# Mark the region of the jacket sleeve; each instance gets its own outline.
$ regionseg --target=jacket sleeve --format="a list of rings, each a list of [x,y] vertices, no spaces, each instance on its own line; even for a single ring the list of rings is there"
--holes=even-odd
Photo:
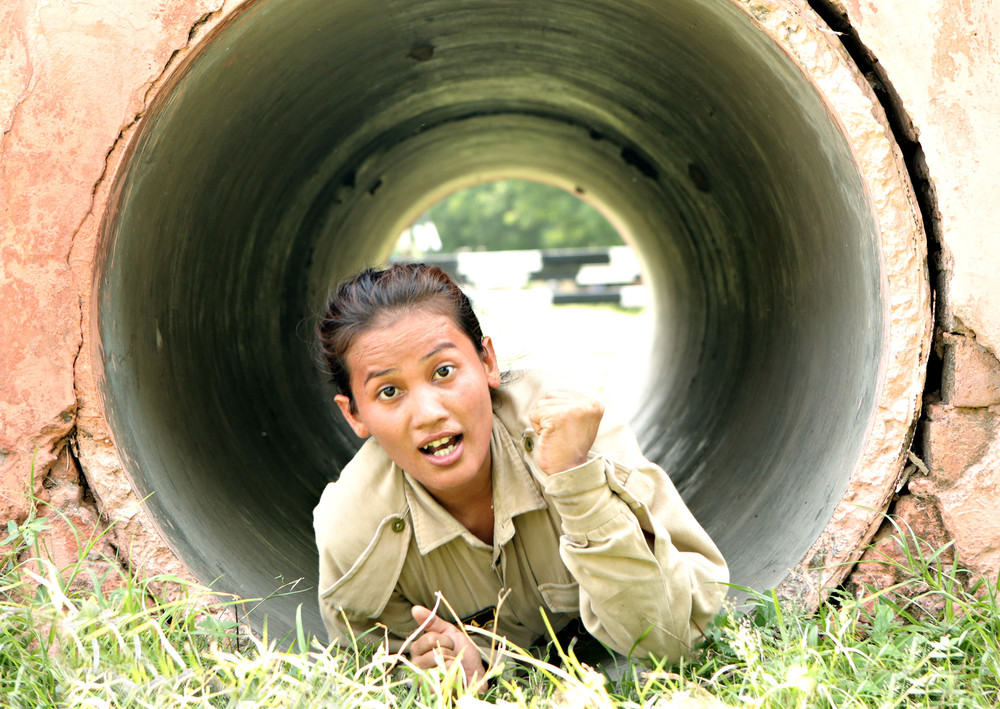
[[[398,636],[403,636],[416,627],[405,601],[396,590],[396,582],[405,559],[411,532],[403,493],[389,461],[377,448],[366,443],[338,482],[327,485],[313,513],[314,530],[319,558],[319,607],[331,642],[349,643],[363,636],[362,642],[380,642],[386,638],[386,625]],[[395,643],[390,635],[390,648]]]
[[[727,564],[714,544],[689,511],[666,474],[643,457],[628,427],[612,424],[603,428],[588,463],[550,477],[531,464],[532,471],[561,518],[560,557],[579,584],[581,617],[589,632],[614,650],[643,657],[650,655],[676,660],[687,654],[720,608],[728,580]]]

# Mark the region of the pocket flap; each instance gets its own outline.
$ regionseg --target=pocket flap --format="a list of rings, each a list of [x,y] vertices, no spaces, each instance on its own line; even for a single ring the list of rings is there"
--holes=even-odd
[[[552,612],[579,614],[579,585],[576,581],[568,584],[550,583],[544,583],[537,587],[546,605]]]
[[[320,597],[336,608],[345,610],[360,617],[376,617],[385,607],[396,584],[404,562],[410,538],[409,525],[405,525],[406,533],[397,532],[399,516],[384,519],[376,531],[374,538],[362,555],[347,572],[329,587],[320,592]]]

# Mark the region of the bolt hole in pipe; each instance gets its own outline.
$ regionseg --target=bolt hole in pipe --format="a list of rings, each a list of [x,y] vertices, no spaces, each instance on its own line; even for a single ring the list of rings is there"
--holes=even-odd
[[[97,266],[95,324],[104,410],[124,466],[165,539],[198,577],[246,597],[263,597],[300,578],[299,592],[267,601],[271,635],[292,626],[299,603],[308,629],[322,634],[315,598],[316,564],[310,509],[358,448],[313,361],[310,320],[341,276],[387,257],[403,227],[440,198],[470,184],[506,178],[532,179],[584,194],[622,233],[642,261],[652,300],[652,345],[645,376],[635,372],[634,425],[649,457],[664,467],[729,559],[734,582],[762,589],[779,584],[827,532],[860,470],[891,488],[906,441],[922,372],[892,373],[897,354],[917,337],[897,332],[892,299],[924,297],[921,255],[886,253],[886,227],[855,141],[812,77],[738,3],[715,0],[461,0],[391,1],[262,0],[247,3],[212,32],[159,92],[124,158],[105,218]],[[904,402],[885,424],[886,395]],[[601,338],[602,332],[566,332],[567,339]],[[537,327],[527,308],[518,327]]]

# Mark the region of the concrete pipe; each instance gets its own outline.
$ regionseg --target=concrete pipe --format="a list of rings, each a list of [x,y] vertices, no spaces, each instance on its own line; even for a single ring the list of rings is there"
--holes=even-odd
[[[930,323],[923,234],[905,173],[872,94],[838,43],[810,11],[785,3],[706,0],[433,0],[372,3],[359,0],[262,0],[243,5],[206,37],[158,93],[124,159],[104,222],[96,275],[97,366],[107,420],[125,468],[169,544],[199,578],[248,597],[266,596],[302,577],[299,591],[267,602],[271,632],[288,628],[300,603],[308,629],[321,631],[314,595],[316,558],[309,514],[322,489],[351,457],[359,443],[339,421],[329,387],[313,364],[310,322],[332,282],[386,256],[401,228],[430,204],[459,187],[490,178],[526,177],[581,191],[617,224],[641,257],[655,303],[655,346],[647,375],[634,381],[645,393],[634,423],[650,457],[665,467],[730,561],[734,582],[812,599],[867,538],[896,485],[919,403]]]

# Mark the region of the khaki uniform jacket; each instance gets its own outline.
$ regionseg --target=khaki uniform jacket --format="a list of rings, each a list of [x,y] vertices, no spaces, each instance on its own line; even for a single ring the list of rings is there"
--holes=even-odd
[[[335,483],[328,484],[313,515],[320,562],[320,607],[332,642],[358,636],[371,643],[387,640],[393,652],[417,626],[409,612],[414,603],[433,608],[439,590],[458,617],[442,609],[438,614],[452,623],[496,604],[503,593],[494,632],[523,648],[547,634],[542,611],[555,631],[579,616],[590,634],[620,653],[678,659],[696,642],[721,606],[729,571],[718,549],[690,513],[665,473],[644,458],[630,429],[606,413],[587,464],[549,477],[537,467],[532,454],[534,434],[527,415],[547,387],[543,377],[536,372],[519,372],[496,392],[491,446],[495,526],[493,546],[487,545],[463,528],[420,485],[395,465],[372,438],[366,442]],[[490,643],[474,635],[476,643]]]

